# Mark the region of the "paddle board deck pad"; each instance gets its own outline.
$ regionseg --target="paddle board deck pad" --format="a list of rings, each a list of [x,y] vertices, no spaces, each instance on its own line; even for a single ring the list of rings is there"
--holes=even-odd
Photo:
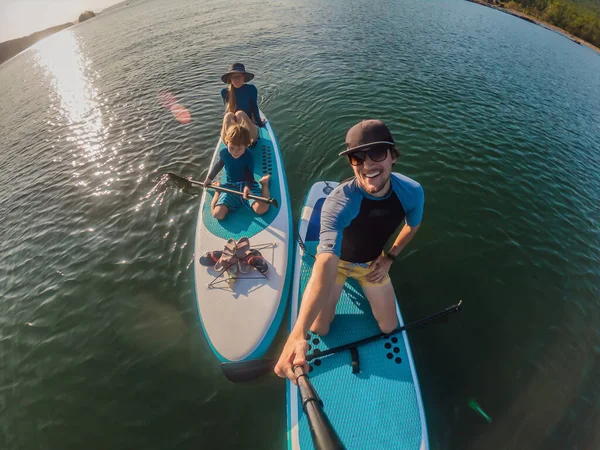
[[[416,372],[406,332],[358,347],[358,373],[353,373],[351,352],[347,350],[311,361],[309,376],[324,405],[324,410],[346,448],[354,450],[365,449],[373,450],[396,449],[424,450],[429,448],[424,410]],[[336,316],[326,337],[308,333],[309,352],[321,351],[381,333],[362,290],[354,280],[348,279],[336,309]],[[338,183],[330,182],[318,182],[311,188],[302,211],[299,227],[299,235],[305,243],[306,251],[298,247],[296,252],[292,296],[290,330],[295,324],[302,297],[312,271],[314,259],[310,254],[315,255],[319,237],[321,209],[326,198]],[[303,412],[297,386],[287,380],[288,449],[313,449],[309,425]],[[397,315],[400,325],[404,325],[398,306]]]
[[[267,349],[274,337],[283,316],[291,282],[290,266],[293,247],[290,243],[291,229],[290,203],[282,158],[271,124],[267,121],[266,125],[259,129],[259,141],[250,151],[254,157],[255,179],[259,179],[266,174],[270,174],[270,197],[277,199],[280,208],[271,205],[264,215],[258,215],[248,207],[242,206],[219,221],[212,216],[210,207],[215,191],[211,189],[204,190],[201,199],[196,229],[194,266],[196,298],[201,323],[205,334],[212,349],[219,359],[224,362],[241,361],[260,357]],[[228,239],[238,240],[244,236],[249,238],[251,248],[259,249],[269,266],[266,277],[254,269],[244,274],[238,272],[236,281],[231,282],[227,273],[221,274],[212,267],[205,267],[199,263],[199,258],[208,251],[223,250]],[[219,139],[211,164],[215,164],[219,151],[226,145]],[[223,169],[215,181],[224,176]]]

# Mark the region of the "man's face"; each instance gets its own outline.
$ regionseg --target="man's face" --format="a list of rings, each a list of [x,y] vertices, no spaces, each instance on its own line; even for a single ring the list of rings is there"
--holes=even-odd
[[[398,158],[392,156],[392,152],[386,148],[384,160],[378,161],[373,161],[369,155],[369,152],[359,153],[355,155],[354,162],[358,159],[364,159],[363,163],[359,165],[352,165],[356,177],[361,188],[371,195],[378,197],[386,195],[389,189],[390,178],[393,164]],[[377,157],[374,159],[381,159]]]

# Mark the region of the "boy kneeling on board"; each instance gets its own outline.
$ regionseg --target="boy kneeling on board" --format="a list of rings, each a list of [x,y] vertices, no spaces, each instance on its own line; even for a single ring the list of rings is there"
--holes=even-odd
[[[219,220],[223,220],[230,211],[235,211],[242,205],[251,208],[256,214],[261,215],[267,212],[270,205],[247,198],[251,194],[268,198],[270,196],[269,187],[270,174],[263,176],[257,184],[254,179],[254,161],[252,153],[248,148],[251,142],[248,130],[239,124],[235,123],[228,127],[223,140],[228,147],[220,149],[218,160],[209,173],[205,181],[205,187],[210,186],[214,178],[223,167],[225,167],[226,181],[223,187],[241,192],[242,196],[229,193],[223,193],[215,192],[211,205],[212,216]]]

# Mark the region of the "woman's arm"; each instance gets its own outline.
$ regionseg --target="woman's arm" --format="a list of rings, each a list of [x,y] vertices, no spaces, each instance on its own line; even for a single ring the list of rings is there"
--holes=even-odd
[[[252,85],[254,87],[251,98],[251,111],[253,118],[254,123],[260,126],[263,125],[258,106],[258,91],[256,87]]]

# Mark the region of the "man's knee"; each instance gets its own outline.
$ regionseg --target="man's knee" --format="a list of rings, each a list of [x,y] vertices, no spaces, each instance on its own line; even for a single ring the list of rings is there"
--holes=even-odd
[[[244,111],[240,111],[242,110],[235,112],[235,117],[238,121],[243,119],[247,117],[247,116]]]
[[[395,330],[398,326],[398,323],[397,318],[392,319],[380,321],[378,324],[382,332],[386,334],[390,333]]]
[[[324,336],[327,335],[330,329],[330,323],[325,324],[321,323],[315,323],[310,329],[311,332],[320,336]]]

